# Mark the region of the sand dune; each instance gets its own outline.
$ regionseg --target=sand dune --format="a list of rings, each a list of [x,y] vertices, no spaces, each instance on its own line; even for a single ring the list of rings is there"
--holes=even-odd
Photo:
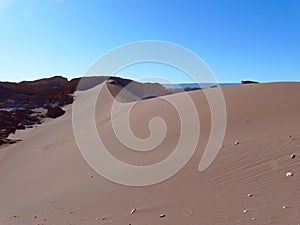
[[[231,86],[222,88],[226,102],[227,118],[227,126],[225,136],[221,150],[209,168],[203,172],[198,172],[198,166],[204,151],[211,128],[210,111],[204,92],[214,92],[214,88],[188,92],[196,106],[201,126],[199,142],[192,158],[184,168],[173,177],[164,182],[155,185],[143,187],[130,187],[113,183],[94,172],[84,160],[76,144],[72,128],[72,105],[65,107],[66,112],[64,116],[47,122],[35,128],[17,132],[14,137],[23,140],[18,143],[0,148],[0,225],[52,224],[58,225],[67,224],[81,225],[106,224],[171,224],[175,225],[190,224],[300,224],[300,181],[298,177],[300,173],[300,107],[299,103],[300,91],[300,83],[268,83]],[[165,139],[155,150],[145,153],[138,153],[123,146],[114,135],[110,118],[110,109],[114,100],[112,92],[119,90],[110,83],[98,100],[95,119],[98,132],[106,147],[110,149],[112,155],[129,163],[140,165],[152,164],[165,158],[171,153],[178,141],[180,133],[180,123],[177,111],[162,98],[147,99],[136,103],[130,115],[130,124],[134,133],[141,138],[149,137],[148,124],[151,118],[158,116],[164,119],[168,128]],[[184,92],[163,97],[167,99],[180,98]],[[77,92],[77,98],[84,98],[84,92]],[[188,131],[185,135],[192,138],[194,133]],[[287,177],[285,172],[292,172],[295,176]],[[295,154],[295,158],[291,159],[291,154]],[[86,109],[82,108],[83,117]],[[132,215],[132,209],[137,209]],[[161,213],[166,216],[160,218]]]

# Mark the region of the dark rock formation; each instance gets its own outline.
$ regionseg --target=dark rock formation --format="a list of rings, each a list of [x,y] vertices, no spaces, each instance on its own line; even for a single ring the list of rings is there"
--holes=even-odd
[[[7,138],[9,134],[14,133],[18,129],[24,129],[29,126],[31,126],[41,120],[40,116],[36,113],[33,111],[25,109],[15,109],[8,111],[4,110],[0,110],[0,146],[1,144],[10,143],[15,143],[15,142]]]
[[[47,117],[53,118],[54,119],[59,117],[65,114],[65,111],[59,107],[58,106],[52,107],[53,106],[48,106],[47,109]]]
[[[243,80],[242,79],[241,84],[257,84],[260,82],[248,80]]]
[[[66,78],[59,76],[55,76],[55,77],[36,80],[37,81],[24,81],[19,83],[9,82],[0,82],[0,109],[7,108],[20,108],[33,109],[43,107],[50,104],[58,104],[61,106],[72,103],[74,98],[70,95],[74,92],[78,83],[70,81],[70,83]]]
[[[18,129],[23,129],[31,127],[35,124],[41,124],[44,117],[56,118],[64,114],[64,110],[59,107],[73,103],[73,97],[71,94],[75,91],[80,79],[76,79],[69,81],[66,78],[59,76],[49,78],[41,79],[33,81],[24,81],[19,83],[9,82],[0,82],[0,144],[14,143],[14,141],[7,139],[8,135],[15,132]],[[44,114],[42,108],[48,109],[48,113]]]

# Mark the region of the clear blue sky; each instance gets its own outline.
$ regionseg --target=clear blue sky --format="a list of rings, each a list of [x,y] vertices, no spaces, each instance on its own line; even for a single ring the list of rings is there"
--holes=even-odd
[[[210,67],[219,82],[238,82],[242,79],[251,79],[261,81],[279,81],[283,80],[300,81],[300,0],[142,0],[16,0],[0,0],[0,80],[9,80],[13,81],[28,80],[60,74],[71,78],[80,76],[100,56],[116,46],[130,42],[142,40],[163,40],[173,42],[186,47],[198,54]],[[127,76],[135,79],[139,75],[129,68],[125,73],[133,72]],[[174,80],[178,82],[187,82],[184,77],[177,76]],[[142,66],[141,73],[147,73]]]

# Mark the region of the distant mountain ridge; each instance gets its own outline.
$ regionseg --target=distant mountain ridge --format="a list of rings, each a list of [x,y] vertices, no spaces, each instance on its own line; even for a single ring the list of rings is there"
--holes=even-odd
[[[182,89],[191,88],[208,88],[219,85],[220,86],[226,86],[237,85],[241,83],[179,83],[177,84],[161,84],[165,87],[169,89],[184,88]]]

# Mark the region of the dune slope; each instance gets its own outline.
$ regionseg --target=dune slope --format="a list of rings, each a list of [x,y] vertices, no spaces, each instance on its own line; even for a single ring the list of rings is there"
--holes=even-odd
[[[215,89],[193,91],[188,93],[194,101],[198,112],[201,128],[199,143],[192,158],[180,172],[166,181],[155,185],[143,187],[131,187],[112,183],[93,171],[84,160],[75,142],[72,127],[72,105],[65,106],[66,114],[55,120],[51,120],[35,128],[17,132],[14,137],[23,140],[18,143],[0,148],[0,224],[7,225],[50,224],[60,225],[65,224],[85,225],[102,224],[211,224],[298,224],[300,220],[300,106],[300,83],[268,83],[231,86],[222,88],[226,102],[227,116],[227,126],[225,136],[221,150],[209,168],[202,172],[198,172],[198,166],[207,142],[210,130],[210,111],[204,92],[211,92]],[[119,143],[114,135],[110,118],[110,108],[114,99],[107,89],[98,101],[95,120],[99,135],[114,156],[126,162],[141,165],[151,164],[160,161],[169,155],[178,141],[180,133],[180,125],[177,111],[165,101],[159,98],[149,99],[138,102],[134,107],[130,116],[130,124],[134,133],[141,138],[149,137],[148,122],[154,115],[164,118],[168,128],[165,140],[154,151],[143,153],[132,151]],[[165,98],[179,98],[182,92]],[[285,172],[292,172],[294,176],[287,177]],[[131,215],[132,208],[137,210]],[[166,216],[160,218],[161,213]],[[77,98],[82,96],[79,92]]]

